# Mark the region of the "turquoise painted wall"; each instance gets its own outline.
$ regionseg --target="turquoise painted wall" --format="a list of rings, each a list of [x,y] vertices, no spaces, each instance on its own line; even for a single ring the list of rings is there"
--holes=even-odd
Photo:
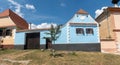
[[[91,25],[91,27],[85,26],[70,26],[70,43],[74,43],[72,44],[77,43],[99,43],[98,31],[97,27],[98,28],[97,26],[92,27]],[[76,28],[83,28],[84,30],[84,35],[76,34]],[[94,32],[92,33],[94,34],[88,34],[90,35],[86,34],[86,28],[92,28]]]
[[[14,44],[17,45],[24,45],[26,40],[26,33],[31,33],[40,32],[40,30],[36,30],[38,31],[28,31],[20,32],[16,32],[15,39],[15,40]]]
[[[25,32],[17,32],[15,36],[15,45],[24,45],[25,41]]]
[[[56,44],[66,44],[67,40],[67,26],[65,26],[61,28],[61,34],[57,40],[56,39]]]
[[[57,40],[56,39],[56,44],[60,44],[58,43],[62,44],[65,44],[66,42],[66,36],[67,38],[66,33],[66,26],[65,26],[61,28],[61,34]],[[41,31],[40,34],[40,44],[46,44],[46,40],[42,37],[50,37],[50,36],[45,34],[46,32],[50,32],[48,31]]]
[[[45,37],[51,37],[49,35],[45,34],[45,33],[49,32],[47,30],[45,31],[41,31],[40,34],[40,44],[46,44],[46,39],[43,38]]]

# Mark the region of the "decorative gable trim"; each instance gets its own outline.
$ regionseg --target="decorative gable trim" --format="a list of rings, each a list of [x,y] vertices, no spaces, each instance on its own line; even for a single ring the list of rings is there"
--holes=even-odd
[[[79,23],[71,22],[68,24],[78,26],[97,26],[97,24],[95,23]]]

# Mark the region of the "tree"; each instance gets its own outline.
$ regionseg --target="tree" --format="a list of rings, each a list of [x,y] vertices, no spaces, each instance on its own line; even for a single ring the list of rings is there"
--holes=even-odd
[[[55,27],[51,24],[51,27],[49,31],[50,32],[44,33],[51,36],[49,37],[44,37],[46,40],[46,38],[50,38],[50,39],[55,46],[55,42],[59,37],[61,33],[60,26],[62,25],[59,25]],[[53,46],[52,49],[52,54],[51,55],[55,57],[56,56],[55,51]]]
[[[118,3],[120,0],[112,0],[112,4],[118,4]]]
[[[48,32],[44,34],[50,35],[50,39],[51,40],[54,45],[55,43],[55,42],[59,37],[61,33],[60,27],[61,25],[56,26],[54,27],[51,23],[51,27],[49,31],[50,32]],[[49,38],[49,37],[43,37],[45,38]]]

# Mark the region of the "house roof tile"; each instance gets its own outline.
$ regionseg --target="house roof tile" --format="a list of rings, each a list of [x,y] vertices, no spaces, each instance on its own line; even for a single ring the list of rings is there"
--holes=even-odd
[[[28,29],[28,23],[21,17],[12,11],[13,10],[8,9],[6,10],[1,13],[0,14],[0,18],[7,17],[7,16],[11,18],[11,19],[16,25],[18,27],[22,29]]]
[[[88,14],[88,12],[87,12],[82,9],[81,9],[76,13],[79,14]]]

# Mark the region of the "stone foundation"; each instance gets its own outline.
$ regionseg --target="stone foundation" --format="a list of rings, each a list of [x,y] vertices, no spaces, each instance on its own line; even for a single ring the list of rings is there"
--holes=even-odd
[[[1,45],[0,48],[7,49],[13,49],[14,47],[14,45]]]
[[[72,51],[96,51],[100,52],[101,50],[100,43],[87,43],[89,44],[85,43],[87,44],[58,44],[52,45],[52,48],[56,49],[54,50],[59,50]],[[24,49],[24,45],[15,45],[14,48],[17,49]],[[45,47],[47,46],[43,45],[40,45],[40,49],[47,49]]]

